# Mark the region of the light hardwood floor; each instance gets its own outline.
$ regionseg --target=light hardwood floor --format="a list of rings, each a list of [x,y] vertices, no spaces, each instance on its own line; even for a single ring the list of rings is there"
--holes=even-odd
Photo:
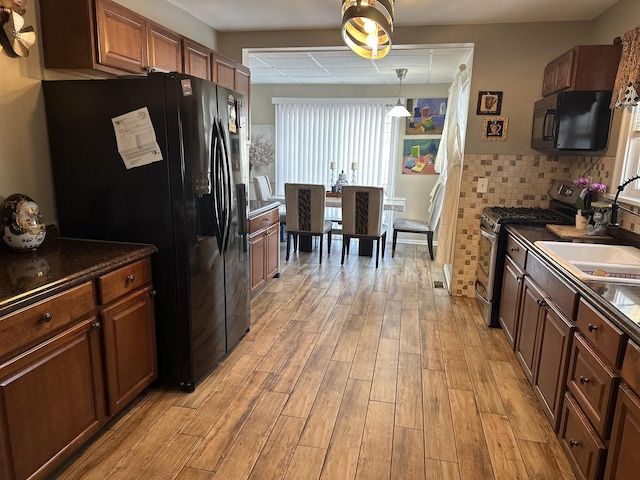
[[[252,329],[218,368],[190,394],[151,388],[55,477],[63,479],[252,479],[340,480],[413,479],[574,479],[569,465],[502,331],[485,327],[474,298],[449,297],[445,289],[434,288],[434,281],[443,281],[442,272],[429,259],[426,247],[399,244],[393,260],[389,246],[378,270],[374,259],[358,257],[355,242],[344,266],[340,266],[340,237],[334,238],[332,253],[319,266],[317,253],[293,254],[289,262],[281,260],[282,275],[252,300]]]

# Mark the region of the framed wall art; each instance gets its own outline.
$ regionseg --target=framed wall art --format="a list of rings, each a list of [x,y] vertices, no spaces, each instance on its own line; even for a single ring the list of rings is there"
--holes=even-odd
[[[444,122],[447,109],[448,98],[417,98],[417,99],[407,99],[407,109],[413,114],[406,119],[406,126],[405,135],[442,134]]]
[[[502,101],[503,92],[493,91],[480,91],[478,95],[477,111],[476,114],[479,115],[500,115],[501,111]]]
[[[440,143],[440,138],[430,138],[426,139],[405,139],[403,145],[402,168],[402,173],[410,175],[434,175],[438,173],[435,170],[435,160]]]
[[[508,124],[508,117],[485,117],[483,124],[482,140],[506,140],[507,136]]]

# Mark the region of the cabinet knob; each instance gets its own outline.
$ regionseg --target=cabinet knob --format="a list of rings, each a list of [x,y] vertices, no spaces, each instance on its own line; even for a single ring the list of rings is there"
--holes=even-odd
[[[157,292],[154,288],[153,290],[151,290],[149,294],[151,298],[155,298],[156,294],[157,296]]]
[[[581,445],[580,444],[578,441],[572,439],[572,440],[569,441],[569,444],[571,448]]]
[[[94,329],[99,329],[101,327],[101,323],[98,321],[91,323],[91,328]]]
[[[40,323],[49,323],[52,319],[52,314],[48,312],[42,315],[41,316],[39,320]]]
[[[514,252],[518,252],[519,250],[519,248],[517,247],[512,247],[511,246],[510,251]]]
[[[593,332],[598,330],[598,327],[596,325],[590,324],[588,326],[588,330],[589,332]]]
[[[131,275],[128,275],[126,279],[127,283],[132,283],[135,279],[135,277],[132,273]]]
[[[588,384],[590,382],[589,378],[581,376],[580,375],[580,380],[579,378],[580,383],[584,385],[584,384]]]

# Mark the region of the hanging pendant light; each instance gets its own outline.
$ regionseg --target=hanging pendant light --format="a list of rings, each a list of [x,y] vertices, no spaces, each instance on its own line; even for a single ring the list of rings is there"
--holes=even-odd
[[[394,117],[410,117],[411,114],[406,108],[401,100],[401,96],[402,82],[405,77],[407,72],[407,68],[400,68],[396,70],[396,74],[400,81],[399,93],[397,103],[387,114],[387,116]]]
[[[387,55],[391,48],[391,34],[393,30],[394,0],[342,0],[342,36],[344,41],[356,54],[368,59],[380,59]]]

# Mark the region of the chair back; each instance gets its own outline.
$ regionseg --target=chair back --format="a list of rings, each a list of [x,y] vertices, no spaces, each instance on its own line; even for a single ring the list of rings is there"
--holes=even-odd
[[[256,199],[263,201],[269,200],[272,196],[272,191],[270,182],[268,176],[256,176],[253,180]]]
[[[342,187],[342,229],[344,234],[351,235],[376,236],[380,236],[382,231],[383,209],[383,187],[348,185]]]
[[[300,232],[321,233],[324,231],[325,219],[326,189],[324,185],[318,184],[307,184],[285,183],[285,192],[286,220],[287,230],[293,232]]]
[[[442,210],[444,198],[445,187],[443,183],[438,182],[432,190],[432,194],[431,203],[428,214],[427,223],[431,231],[435,231],[437,226],[438,225]]]

